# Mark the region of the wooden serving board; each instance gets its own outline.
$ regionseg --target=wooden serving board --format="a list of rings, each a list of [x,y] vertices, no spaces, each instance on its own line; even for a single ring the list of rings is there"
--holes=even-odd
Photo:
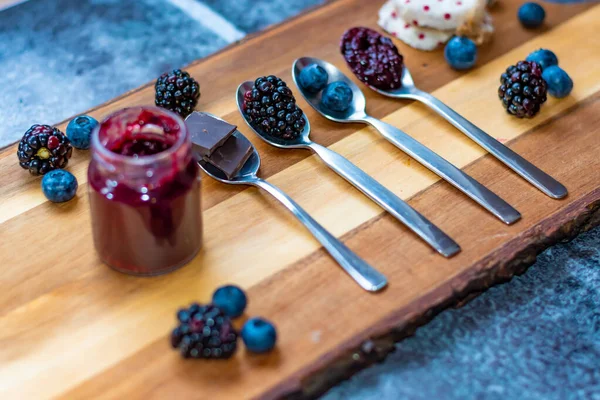
[[[275,150],[256,139],[242,121],[233,98],[239,82],[274,73],[291,83],[290,70],[293,60],[303,55],[324,58],[349,73],[338,51],[338,39],[344,30],[355,25],[376,26],[377,9],[384,1],[338,0],[187,67],[201,83],[203,92],[198,109],[216,114],[235,124],[253,141],[263,158],[262,176],[284,189],[325,226],[389,278],[389,288],[375,295],[359,289],[291,215],[267,195],[253,189],[229,187],[203,177],[204,250],[192,263],[175,273],[155,278],[137,278],[119,274],[101,264],[92,245],[86,179],[89,152],[76,151],[69,168],[81,183],[76,200],[58,205],[44,201],[39,180],[18,167],[14,146],[0,153],[0,254],[2,262],[0,293],[0,399],[82,398],[183,398],[240,399],[245,398],[314,397],[339,380],[387,354],[397,341],[444,309],[524,271],[542,249],[600,223],[600,38],[597,33],[600,5],[561,6],[546,4],[547,22],[545,29],[528,31],[521,28],[515,16],[519,1],[502,0],[493,12],[497,30],[493,44],[480,48],[479,68],[463,74],[449,69],[441,52],[419,52],[397,42],[417,83],[568,186],[569,197],[559,201],[550,199],[503,166],[451,126],[419,104],[383,98],[365,89],[369,112],[402,129],[476,178],[520,210],[524,218],[513,226],[505,226],[473,202],[399,151],[369,127],[328,123],[298,97],[313,126],[313,138],[346,156],[429,218],[462,245],[462,253],[447,261],[307,152]],[[184,361],[170,348],[168,340],[176,309],[193,301],[208,302],[214,288],[228,282],[246,287],[250,301],[247,316],[263,316],[275,322],[279,332],[278,350],[265,356],[248,355],[242,347],[233,359],[224,362]],[[522,121],[506,115],[496,95],[500,72],[539,47],[552,48],[576,84],[573,93],[562,101],[550,97],[536,118]],[[153,104],[153,88],[150,84],[90,111],[98,119],[122,107]]]

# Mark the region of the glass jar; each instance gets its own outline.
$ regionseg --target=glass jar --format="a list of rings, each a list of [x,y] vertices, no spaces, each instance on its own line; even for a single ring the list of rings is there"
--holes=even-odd
[[[91,145],[91,160],[88,171],[90,207],[95,247],[101,259],[107,264],[118,271],[135,275],[158,275],[172,271],[188,263],[197,253],[201,246],[202,232],[199,168],[193,156],[191,141],[184,122],[178,115],[157,107],[135,107],[121,110],[109,116],[92,132]]]

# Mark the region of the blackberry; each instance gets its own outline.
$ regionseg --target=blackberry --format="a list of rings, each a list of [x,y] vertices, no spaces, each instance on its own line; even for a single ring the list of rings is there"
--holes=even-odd
[[[200,85],[187,72],[177,69],[171,72],[163,73],[157,80],[155,87],[155,105],[169,110],[175,112],[185,119],[194,109],[200,96]]]
[[[515,65],[509,66],[504,74],[500,77],[501,85],[498,90],[498,95],[502,102],[508,113],[520,118],[526,117],[530,118],[539,112],[541,106],[547,99],[547,85],[542,76],[542,67],[535,62],[524,61],[520,61]]]
[[[341,52],[352,71],[361,81],[370,86],[384,90],[400,88],[402,85],[401,81],[403,69],[403,56],[399,53],[397,48],[389,37],[385,37],[372,29],[361,27],[356,27],[350,29],[344,33],[341,39]]]
[[[206,305],[192,304],[189,308],[179,310],[177,317],[179,321],[179,325],[174,329],[171,335],[171,343],[172,347],[178,349],[184,358],[226,359],[232,356],[235,352],[237,348],[237,340],[238,336],[230,320],[221,309],[213,305]]]
[[[253,88],[245,93],[243,109],[246,119],[250,125],[264,133],[272,136],[286,140],[293,140],[300,136],[306,124],[303,111],[297,106],[295,97],[285,82],[276,76],[259,77],[255,82]]]
[[[65,168],[72,155],[73,149],[69,139],[58,129],[48,125],[38,125],[34,125],[25,133],[18,146],[17,154],[21,168],[28,169],[32,175],[43,175],[53,170]]]

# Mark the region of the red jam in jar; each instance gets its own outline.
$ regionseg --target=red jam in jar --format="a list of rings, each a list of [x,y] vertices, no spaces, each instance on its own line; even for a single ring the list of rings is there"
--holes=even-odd
[[[183,266],[195,256],[201,247],[202,227],[200,203],[200,187],[199,168],[193,156],[190,138],[183,120],[177,115],[165,110],[153,107],[126,108],[113,114],[100,124],[92,134],[91,160],[88,171],[89,191],[93,233],[96,250],[103,261],[116,270],[133,275],[157,275],[169,272]]]

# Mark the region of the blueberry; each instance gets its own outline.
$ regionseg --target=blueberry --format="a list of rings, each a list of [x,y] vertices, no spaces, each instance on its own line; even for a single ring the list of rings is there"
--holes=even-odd
[[[219,308],[227,315],[233,319],[242,315],[247,305],[247,299],[246,295],[242,289],[233,285],[228,285],[219,288],[214,292],[212,300],[213,304]]]
[[[573,81],[569,76],[564,70],[557,66],[551,66],[543,70],[542,77],[547,83],[548,91],[552,96],[557,98],[561,98],[565,97],[569,95],[573,88]]]
[[[540,49],[531,53],[527,56],[526,60],[531,62],[535,62],[542,66],[543,69],[554,65],[558,65],[558,59],[556,55],[552,51],[545,49]]]
[[[303,69],[300,73],[298,79],[299,85],[307,91],[315,93],[321,91],[326,85],[328,81],[328,74],[325,69],[320,66],[316,64],[311,64]]]
[[[90,145],[90,138],[92,130],[98,125],[98,121],[91,117],[86,115],[79,116],[70,121],[66,129],[66,134],[75,148],[80,149],[89,149]]]
[[[252,318],[247,321],[242,328],[241,333],[242,340],[249,351],[256,353],[264,353],[273,349],[276,343],[277,335],[275,327],[269,322],[261,318]]]
[[[459,70],[464,70],[473,67],[477,58],[477,48],[475,44],[470,38],[455,36],[446,44],[444,52],[445,58],[449,65],[453,68]]]
[[[518,13],[518,17],[522,25],[527,28],[536,28],[542,25],[545,18],[545,11],[542,6],[536,3],[530,2],[524,4],[519,8]]]
[[[77,179],[69,172],[61,169],[48,172],[43,178],[41,182],[42,190],[44,194],[50,201],[59,203],[60,202],[65,202],[70,200],[75,196],[78,186]]]
[[[325,89],[322,96],[322,102],[324,106],[332,110],[341,112],[349,108],[353,97],[352,89],[345,82],[339,81],[335,81],[337,82],[330,83]]]

